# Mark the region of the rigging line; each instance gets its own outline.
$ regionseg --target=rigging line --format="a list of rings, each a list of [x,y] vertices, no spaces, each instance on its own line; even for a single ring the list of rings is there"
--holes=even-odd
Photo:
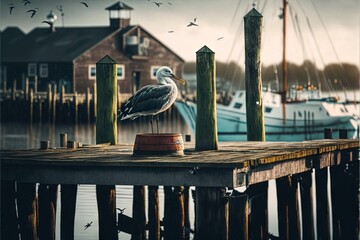
[[[309,19],[310,18],[306,17],[307,24],[309,28],[311,35],[314,40],[316,48],[316,51],[317,49],[321,61],[324,66],[325,66],[325,63],[321,53],[319,44],[316,38]],[[329,84],[327,80],[323,69],[323,76],[325,84],[329,91],[333,94],[333,90],[335,90],[336,89],[332,89],[331,84],[329,87]],[[339,95],[337,94],[335,93],[335,95]]]
[[[237,5],[234,12],[231,22],[231,26],[232,26],[234,22],[238,12],[240,6],[242,1],[238,1]]]
[[[314,7],[315,11],[318,16],[321,23],[326,33],[331,45],[337,60],[338,60],[338,61],[343,69],[346,70],[343,67],[343,66],[338,55],[334,45],[329,33],[324,23],[322,18],[319,13],[315,4],[313,1],[314,0],[311,0],[312,3]]]

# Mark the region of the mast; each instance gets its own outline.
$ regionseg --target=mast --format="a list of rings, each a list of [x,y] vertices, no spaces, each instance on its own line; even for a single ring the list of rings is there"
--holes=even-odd
[[[287,80],[287,70],[286,51],[286,28],[287,8],[287,4],[288,4],[287,0],[283,0],[283,64],[283,83],[282,100],[283,120],[283,125],[285,125],[286,119],[286,101],[288,85]]]

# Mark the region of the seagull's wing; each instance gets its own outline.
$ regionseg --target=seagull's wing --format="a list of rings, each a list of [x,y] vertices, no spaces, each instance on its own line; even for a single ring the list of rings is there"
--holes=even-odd
[[[137,92],[122,106],[120,112],[120,116],[119,114],[120,119],[125,119],[129,118],[133,119],[139,116],[147,113],[156,112],[160,110],[169,100],[169,95],[172,89],[170,85],[149,85],[144,87]]]
[[[51,26],[52,25],[51,22],[47,21],[42,21],[42,23],[46,23],[50,25]]]
[[[82,4],[86,7],[88,7],[88,4],[84,2],[79,2]]]

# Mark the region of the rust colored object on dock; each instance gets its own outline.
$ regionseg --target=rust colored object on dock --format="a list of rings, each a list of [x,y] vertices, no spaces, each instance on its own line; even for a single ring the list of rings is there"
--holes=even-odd
[[[180,156],[184,155],[184,145],[181,133],[167,133],[159,134],[141,133],[136,135],[133,152],[133,156],[154,155],[163,155]]]

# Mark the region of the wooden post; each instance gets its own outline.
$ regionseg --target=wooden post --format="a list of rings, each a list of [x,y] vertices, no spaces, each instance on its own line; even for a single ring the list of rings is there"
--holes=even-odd
[[[73,100],[73,105],[74,117],[74,121],[76,125],[78,122],[78,98],[76,90],[74,93]]]
[[[53,92],[52,97],[52,122],[55,123],[56,119],[56,108],[57,96],[56,98],[57,91],[57,87],[55,83]]]
[[[61,184],[61,205],[60,228],[60,236],[61,240],[74,240],[75,215],[76,204],[77,190],[77,184]],[[60,146],[65,148],[68,146],[67,135],[68,134],[64,133],[60,135]]]
[[[268,227],[267,198],[268,200],[268,182],[264,182],[250,185],[245,192],[248,196],[249,202],[249,210],[248,229],[249,239],[267,239]]]
[[[182,240],[185,238],[184,217],[184,212],[183,191],[183,187],[176,187],[164,186],[165,196],[165,201],[164,224],[164,238],[167,239]]]
[[[36,95],[38,92],[38,78],[36,75],[34,78],[34,89]]]
[[[160,240],[160,235],[161,237],[160,230],[160,218],[159,205],[159,201],[158,186],[148,186],[148,215],[149,235],[149,240]]]
[[[36,188],[36,184],[30,183],[17,183],[17,199],[18,215],[20,231],[21,239],[37,240],[37,223],[38,219],[37,214],[37,203]]]
[[[197,83],[197,107],[196,130],[196,139],[195,146],[196,150],[218,150],[217,122],[216,115],[216,76],[215,57],[215,53],[205,46],[196,52]]]
[[[96,83],[94,83],[93,96],[93,102],[94,116],[94,120],[96,120],[97,116],[97,88]]]
[[[33,121],[33,113],[34,107],[33,103],[34,99],[34,93],[33,89],[30,89],[29,98],[29,117],[30,125]]]
[[[58,193],[58,185],[54,184],[40,184],[38,190],[38,195],[39,217],[39,233],[38,231],[39,240],[55,240],[56,216],[57,195]],[[41,145],[40,149],[46,149],[50,148],[50,141],[41,141]]]
[[[227,214],[228,206],[227,201],[224,197],[226,191],[222,188],[214,187],[196,187],[196,214],[195,219],[196,223],[196,239],[219,240],[217,239],[228,240],[227,228],[228,230],[228,221]]]
[[[24,96],[26,101],[28,101],[29,95],[29,79],[30,78],[26,77],[25,82],[25,87]]]
[[[90,105],[90,101],[91,101],[90,97],[91,97],[90,89],[88,86],[86,93],[86,113],[87,119],[86,117],[88,124],[90,121],[90,111],[91,113]]]
[[[48,84],[47,93],[47,105],[46,103],[47,111],[46,109],[47,113],[47,121],[49,121],[50,123],[51,119],[51,117],[52,113],[51,115],[52,99],[52,95],[51,84]]]
[[[262,15],[253,8],[244,18],[245,30],[245,74],[246,96],[247,137],[248,141],[265,141],[264,118],[263,109],[262,92],[261,69],[261,61],[260,57],[261,41]]]
[[[191,230],[190,217],[189,198],[189,186],[184,186],[184,220],[185,236],[185,240],[190,240],[190,234]]]
[[[286,176],[276,180],[277,196],[278,202],[278,215],[279,237],[281,239],[300,239],[300,224],[298,210],[297,185],[296,177]]]
[[[229,240],[240,240],[238,239],[247,240],[248,238],[248,218],[249,214],[248,209],[248,195],[243,193],[239,193],[238,191],[234,190],[233,189],[233,194],[229,198]]]
[[[17,86],[16,79],[14,79],[12,91],[12,101],[15,102],[16,98],[16,94]]]
[[[143,186],[134,186],[133,189],[133,213],[132,213],[134,221],[136,226],[142,226],[142,230],[138,232],[132,234],[131,239],[134,240],[145,240],[146,238],[145,228],[146,222],[145,201],[145,187]]]
[[[60,118],[58,119],[61,119],[63,121],[68,118],[66,118],[65,107],[65,86],[63,85],[61,85],[60,92],[60,109],[59,114]]]
[[[13,181],[3,181],[2,179],[1,184],[1,193],[2,191],[1,198],[1,239],[14,239],[18,240],[19,238],[17,223],[15,199],[15,182]]]
[[[300,174],[299,175],[300,191],[301,195],[302,217],[302,233],[303,239],[315,239],[314,230],[314,222],[313,209],[312,178],[312,171],[308,171]]]
[[[317,239],[330,239],[330,213],[327,187],[328,179],[327,171],[327,167],[320,169],[315,169],[316,194],[316,204],[317,226]],[[324,136],[327,140],[332,138],[332,129],[325,129]]]
[[[106,56],[96,63],[96,71],[97,93],[98,93],[97,100],[97,109],[96,130],[96,144],[109,142],[114,146],[117,142],[117,95],[116,97],[117,89],[117,77],[116,62],[108,56]],[[99,240],[109,240],[118,239],[116,224],[116,194],[114,185],[96,185],[97,202],[99,215]]]

